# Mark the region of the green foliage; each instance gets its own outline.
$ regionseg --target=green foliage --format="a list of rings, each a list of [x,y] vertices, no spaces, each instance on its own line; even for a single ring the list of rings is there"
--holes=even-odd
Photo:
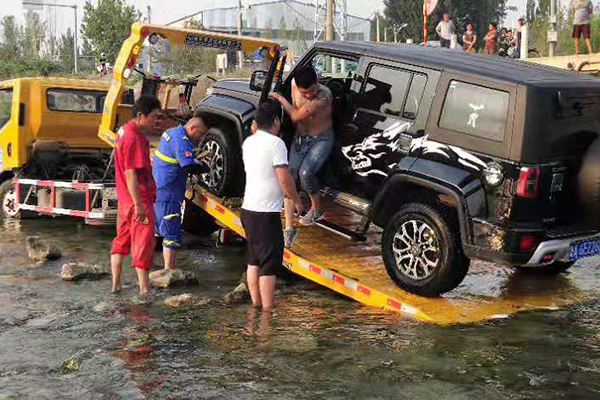
[[[216,55],[222,53],[222,50],[191,46],[179,45],[171,45],[168,51],[158,51],[155,60],[166,68],[165,75],[177,75],[175,76],[197,75],[201,73],[211,73],[215,71],[216,67]]]
[[[39,56],[42,45],[46,38],[46,30],[45,26],[41,20],[39,14],[34,12],[29,12],[25,14],[25,25],[22,32],[21,39],[21,46],[23,55],[27,57],[34,57]]]
[[[136,21],[140,19],[141,13],[133,6],[128,5],[122,0],[98,0],[95,7],[90,0],[84,6],[84,13],[81,30],[84,37],[88,40],[97,53],[106,53],[108,60],[113,64],[124,41],[130,34],[131,25]]]
[[[19,29],[15,21],[15,17],[11,15],[12,16],[5,16],[0,23],[2,30],[2,39],[0,45],[0,57],[3,59],[11,59],[16,58],[20,56],[19,37]]]
[[[52,75],[69,72],[72,70],[67,70],[61,63],[43,58],[17,58],[19,59],[7,60],[0,60],[0,79],[29,76],[39,76]]]
[[[58,57],[60,61],[63,66],[69,69],[74,69],[73,49],[74,43],[74,37],[72,32],[69,27],[66,34],[61,35],[58,45]]]

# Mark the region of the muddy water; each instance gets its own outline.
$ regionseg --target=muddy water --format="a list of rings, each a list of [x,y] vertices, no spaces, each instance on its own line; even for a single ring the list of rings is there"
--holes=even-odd
[[[45,220],[0,223],[0,399],[451,399],[600,399],[600,305],[592,300],[559,310],[529,312],[480,324],[443,327],[417,322],[367,308],[305,281],[280,288],[280,305],[272,316],[254,313],[247,305],[225,306],[217,300],[234,286],[243,267],[243,249],[238,247],[217,248],[211,242],[196,242],[181,255],[180,264],[197,272],[203,281],[191,291],[216,300],[207,307],[186,311],[166,309],[161,303],[167,293],[159,292],[151,305],[136,305],[134,272],[126,267],[124,295],[117,297],[109,296],[109,280],[62,283],[58,276],[63,261],[107,262],[112,231],[79,226],[65,220]],[[584,291],[592,298],[600,295],[600,277],[597,259],[580,265],[565,277],[538,282],[513,277],[503,278],[492,290],[503,290],[503,286],[525,281],[522,290],[545,291],[549,287]],[[35,233],[60,246],[65,256],[62,260],[38,265],[25,257],[24,237]],[[465,285],[480,291],[487,275],[479,273],[468,278]]]

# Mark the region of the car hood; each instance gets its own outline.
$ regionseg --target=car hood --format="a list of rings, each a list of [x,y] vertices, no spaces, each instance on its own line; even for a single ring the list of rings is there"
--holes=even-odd
[[[251,91],[249,87],[249,79],[224,79],[216,82],[213,87],[215,91],[228,91],[241,93],[253,95],[259,97],[261,93],[257,92]]]

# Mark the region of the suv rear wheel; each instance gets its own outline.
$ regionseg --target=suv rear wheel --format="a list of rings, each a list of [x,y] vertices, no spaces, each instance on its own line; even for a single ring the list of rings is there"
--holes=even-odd
[[[467,273],[470,261],[464,256],[456,229],[452,229],[449,217],[432,206],[416,203],[412,203],[404,206],[395,214],[384,229],[382,240],[382,251],[384,263],[389,276],[399,287],[412,293],[424,296],[437,296],[453,289],[461,283]]]
[[[236,196],[242,193],[243,188],[240,188],[242,182],[240,178],[243,174],[243,166],[237,141],[237,139],[233,139],[234,135],[227,135],[221,128],[212,128],[203,139],[200,147],[201,151],[209,150],[211,152],[210,165],[210,171],[201,175],[201,182],[210,192],[220,197],[229,196]]]

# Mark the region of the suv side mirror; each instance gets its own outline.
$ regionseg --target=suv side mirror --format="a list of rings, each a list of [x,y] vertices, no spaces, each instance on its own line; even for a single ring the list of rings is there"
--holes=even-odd
[[[268,71],[261,70],[257,70],[252,73],[249,86],[251,91],[262,92],[268,73]]]

